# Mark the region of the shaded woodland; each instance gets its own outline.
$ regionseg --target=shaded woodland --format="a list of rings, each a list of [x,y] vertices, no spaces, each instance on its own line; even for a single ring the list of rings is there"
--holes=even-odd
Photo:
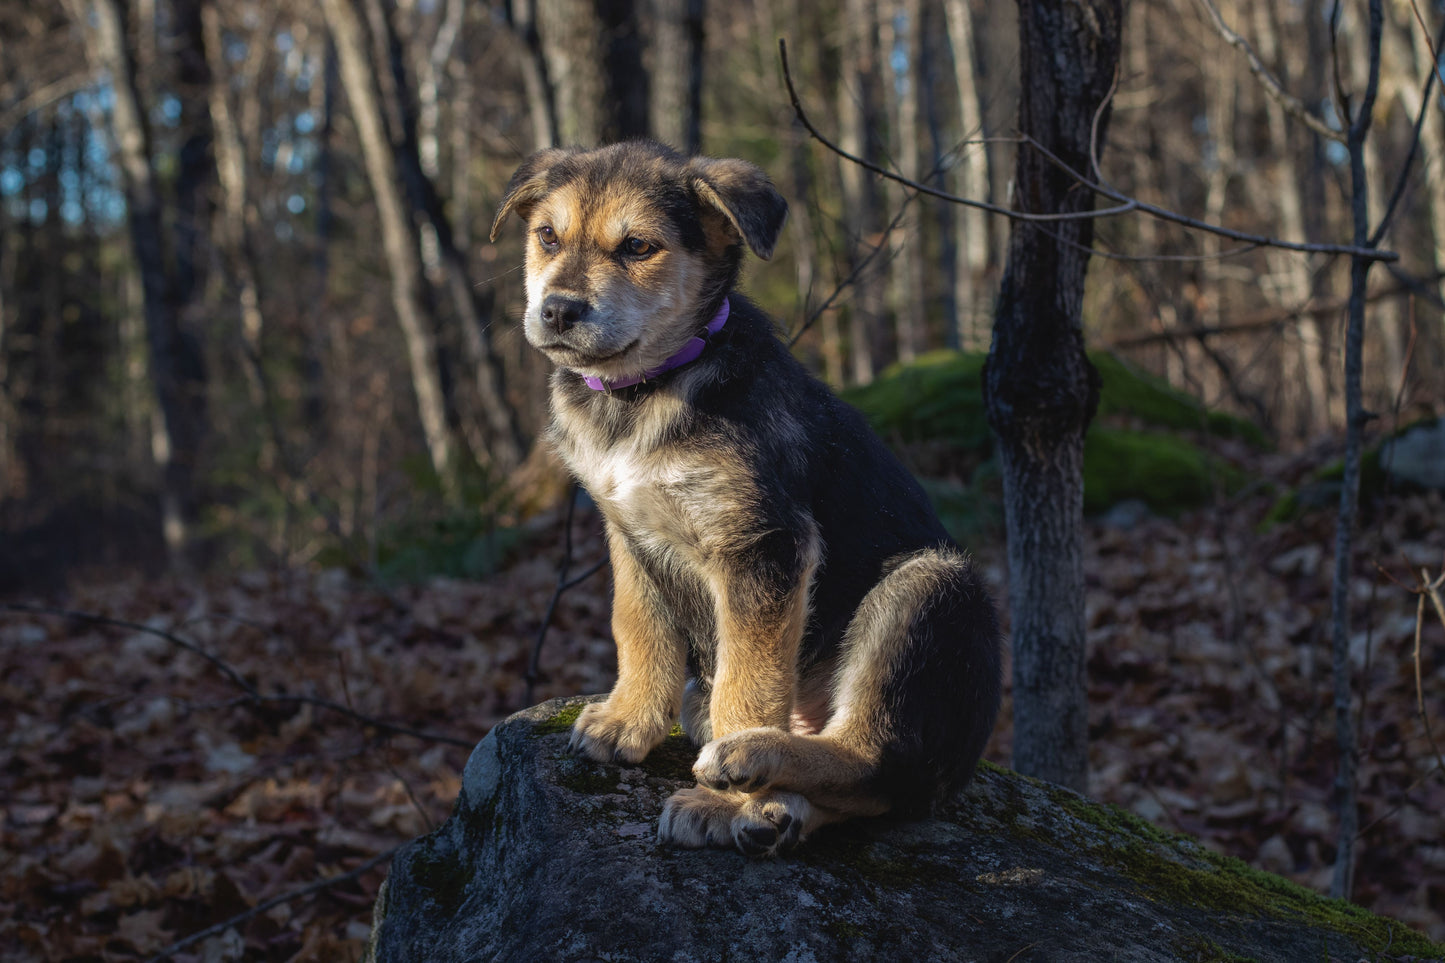
[[[1436,621],[1420,582],[1442,567],[1442,493],[1393,481],[1376,446],[1403,426],[1445,415],[1445,103],[1433,73],[1445,34],[1445,8],[1431,1],[1142,0],[1077,8],[1122,11],[1117,48],[1100,57],[1069,161],[1101,190],[1092,193],[1024,141],[1057,113],[1024,95],[1020,15],[1049,5],[915,0],[319,0],[0,0],[0,600],[15,599],[0,616],[0,794],[11,795],[0,853],[0,955],[31,959],[354,959],[391,848],[446,816],[469,745],[504,716],[544,697],[605,690],[615,670],[610,634],[600,522],[540,445],[548,365],[522,338],[521,231],[487,238],[496,202],[516,164],[539,147],[643,137],[763,165],[790,201],[790,218],[776,256],[746,269],[744,289],[775,316],[797,355],[859,407],[918,475],[1003,599],[1029,597],[1005,543],[1019,528],[999,479],[1030,448],[992,439],[1001,382],[983,352],[1025,362],[1062,340],[1078,355],[1068,469],[1084,489],[1057,512],[1068,533],[1078,690],[1068,723],[1077,767],[1054,777],[1298,882],[1338,892],[1445,939],[1444,608]],[[1118,214],[1031,227],[1082,297],[1062,326],[1032,328],[1039,290],[1013,282],[1019,220],[923,194],[917,186],[1015,210],[1030,168],[1049,183],[1047,210],[1121,207]],[[1362,307],[1362,416],[1346,408],[1350,296]],[[1014,692],[987,756],[1007,762],[1028,728],[1061,728],[1044,712],[1013,723]],[[1292,252],[1142,214],[1141,202],[1232,231],[1335,249]],[[1354,501],[1346,428],[1364,437],[1362,516],[1336,528],[1331,510]],[[1359,202],[1389,259],[1361,268]],[[1186,474],[1129,477],[1139,451]],[[837,150],[810,133],[790,102],[777,40],[807,119]],[[1372,62],[1370,10],[1382,13]]]
[[[485,239],[493,204],[516,162],[538,146],[644,135],[762,162],[793,203],[786,245],[749,288],[799,338],[796,349],[833,385],[860,384],[933,348],[986,346],[1007,236],[1005,219],[910,195],[821,149],[796,125],[781,82],[775,38],[789,37],[795,77],[811,117],[850,151],[962,196],[1008,204],[1016,141],[1017,57],[1010,5],[757,2],[722,11],[698,3],[408,3],[54,2],[0,7],[0,195],[0,524],[13,540],[0,580],[61,576],[70,563],[161,563],[168,553],[206,564],[375,563],[397,530],[468,504],[499,511],[502,483],[525,458],[540,425],[542,364],[517,333],[519,238]],[[1343,425],[1341,318],[1349,280],[1346,258],[1259,250],[1136,215],[1097,221],[1095,257],[1084,307],[1085,338],[1258,425],[1286,449],[1315,443]],[[1264,90],[1197,1],[1130,4],[1101,173],[1121,191],[1213,223],[1288,239],[1346,241],[1350,236],[1344,148],[1301,123]],[[1421,149],[1387,241],[1403,258],[1374,273],[1365,355],[1367,408],[1421,410],[1439,399],[1442,358],[1440,275],[1445,263],[1445,189],[1439,169],[1445,116],[1425,110]],[[1318,3],[1234,2],[1219,11],[1300,100],[1330,118],[1332,31],[1344,70],[1364,70],[1357,9]],[[1382,210],[1406,158],[1434,43],[1408,4],[1388,4],[1369,166],[1372,209]]]

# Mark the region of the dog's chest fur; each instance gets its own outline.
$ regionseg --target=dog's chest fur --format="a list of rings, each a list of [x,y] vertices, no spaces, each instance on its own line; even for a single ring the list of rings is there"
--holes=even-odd
[[[697,431],[697,414],[679,392],[662,392],[627,403],[612,398],[581,396],[573,390],[554,390],[552,439],[558,453],[600,507],[610,526],[648,556],[666,556],[669,564],[703,565],[720,551],[725,551],[728,533],[738,527],[728,519],[736,517],[755,496],[751,474],[732,451],[709,443],[705,432]]]

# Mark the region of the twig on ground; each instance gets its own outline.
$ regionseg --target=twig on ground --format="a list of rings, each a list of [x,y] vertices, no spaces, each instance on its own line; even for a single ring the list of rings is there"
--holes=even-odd
[[[174,954],[200,941],[221,933],[277,906],[324,890],[359,877],[381,862],[388,860],[398,851],[399,845],[370,858],[354,869],[340,875],[323,879],[263,901],[245,911],[188,936],[166,947],[148,959],[146,963],[160,963],[171,958]]]
[[[557,581],[537,634],[524,678],[526,683],[526,704],[531,705],[534,700],[536,682],[540,681],[540,656],[549,629],[561,597],[565,592],[585,581],[608,564],[609,559],[605,557],[572,579],[568,578],[573,561],[573,544],[572,531],[576,505],[581,487],[574,483],[570,492],[565,525],[563,558],[559,564]]]
[[[470,748],[474,745],[473,741],[392,722],[356,711],[345,705],[321,697],[280,693],[274,694],[262,693],[230,665],[193,642],[166,630],[127,620],[78,611],[15,603],[0,603],[0,611],[52,616],[99,625],[123,628],[156,636],[200,657],[217,669],[229,681],[245,693],[245,697],[234,704],[253,706],[272,705],[307,705],[336,713],[386,733]]]

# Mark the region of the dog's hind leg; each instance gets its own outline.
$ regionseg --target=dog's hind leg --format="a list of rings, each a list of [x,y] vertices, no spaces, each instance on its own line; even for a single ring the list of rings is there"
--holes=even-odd
[[[812,807],[844,816],[875,815],[900,805],[912,808],[966,783],[982,751],[997,710],[999,694],[999,636],[992,609],[966,559],[951,549],[929,549],[912,555],[892,569],[864,599],[849,626],[836,671],[830,719],[818,735],[799,735],[771,727],[749,728],[724,735],[704,747],[693,769],[701,786],[718,790],[771,791],[803,795]]]

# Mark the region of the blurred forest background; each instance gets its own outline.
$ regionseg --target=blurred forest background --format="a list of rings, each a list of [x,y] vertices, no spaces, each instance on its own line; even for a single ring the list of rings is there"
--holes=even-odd
[[[725,9],[689,2],[518,0],[510,4],[404,0],[311,4],[137,0],[128,4],[9,1],[0,18],[0,527],[7,535],[0,585],[32,581],[79,563],[159,564],[169,552],[228,565],[374,561],[395,534],[465,490],[467,503],[494,498],[539,431],[545,363],[521,339],[520,232],[487,242],[493,207],[515,164],[537,147],[647,135],[714,155],[742,155],[767,167],[793,204],[786,243],[768,269],[752,271],[751,292],[801,338],[797,349],[834,386],[858,385],[933,348],[985,348],[1008,223],[975,210],[917,200],[813,144],[794,121],[781,79],[775,38],[788,36],[799,88],[813,118],[851,151],[966,197],[1008,204],[1018,77],[1010,4],[756,1]],[[1087,340],[1254,424],[1287,450],[1324,438],[1343,424],[1340,327],[1348,260],[1261,250],[1219,259],[1237,243],[1131,216],[1100,222],[1097,247],[1130,259],[1094,261],[1085,311]],[[1350,237],[1345,149],[1288,116],[1193,0],[1130,4],[1124,56],[1103,163],[1107,180],[1130,195],[1233,228],[1297,240],[1344,241]],[[1403,259],[1376,272],[1366,344],[1367,408],[1386,412],[1403,384],[1409,406],[1438,401],[1445,344],[1439,281],[1445,268],[1445,115],[1427,111],[1421,155],[1389,239]],[[1228,0],[1220,10],[1304,105],[1332,117],[1331,4]],[[1411,145],[1432,43],[1407,3],[1389,3],[1370,165],[1372,210],[1381,211]],[[1345,4],[1336,30],[1358,38],[1361,11]],[[1365,58],[1344,42],[1340,70],[1360,74]]]
[[[963,0],[320,0],[0,0],[0,596],[92,613],[90,622],[8,612],[0,620],[0,787],[10,800],[0,841],[0,957],[23,959],[356,959],[389,848],[446,816],[468,745],[530,699],[607,688],[613,671],[605,575],[553,596],[564,548],[574,576],[604,558],[595,513],[566,514],[567,481],[534,442],[544,421],[546,364],[522,339],[521,230],[487,239],[495,204],[517,162],[540,147],[649,135],[689,151],[751,159],[768,170],[792,206],[779,253],[744,282],[815,371],[856,403],[900,451],[1004,594],[998,479],[978,386],[1010,230],[1006,219],[929,199],[850,164],[815,142],[795,119],[779,65],[780,36],[808,117],[846,150],[949,193],[1009,206],[1020,82],[1014,5]],[[1092,792],[1259,865],[1325,889],[1334,852],[1328,634],[1330,546],[1345,414],[1342,351],[1349,258],[1254,247],[1132,214],[1097,221],[1083,321],[1104,394],[1085,460]],[[1365,341],[1366,503],[1352,566],[1362,727],[1360,901],[1445,939],[1445,766],[1423,720],[1445,716],[1445,636],[1415,585],[1442,564],[1442,495],[1392,475],[1379,441],[1445,411],[1445,99],[1429,86],[1445,10],[1409,0],[1386,3],[1379,95],[1366,151],[1371,216],[1397,205],[1384,245],[1402,256],[1373,270]],[[1364,4],[1295,0],[1132,0],[1100,176],[1125,194],[1231,229],[1300,241],[1349,242],[1349,158],[1337,134],[1336,92],[1364,86]],[[553,633],[539,675],[528,663],[548,603]],[[1250,57],[1296,97],[1296,109],[1267,94]],[[1007,718],[988,755],[1008,759]],[[323,876],[334,884],[269,905]]]

